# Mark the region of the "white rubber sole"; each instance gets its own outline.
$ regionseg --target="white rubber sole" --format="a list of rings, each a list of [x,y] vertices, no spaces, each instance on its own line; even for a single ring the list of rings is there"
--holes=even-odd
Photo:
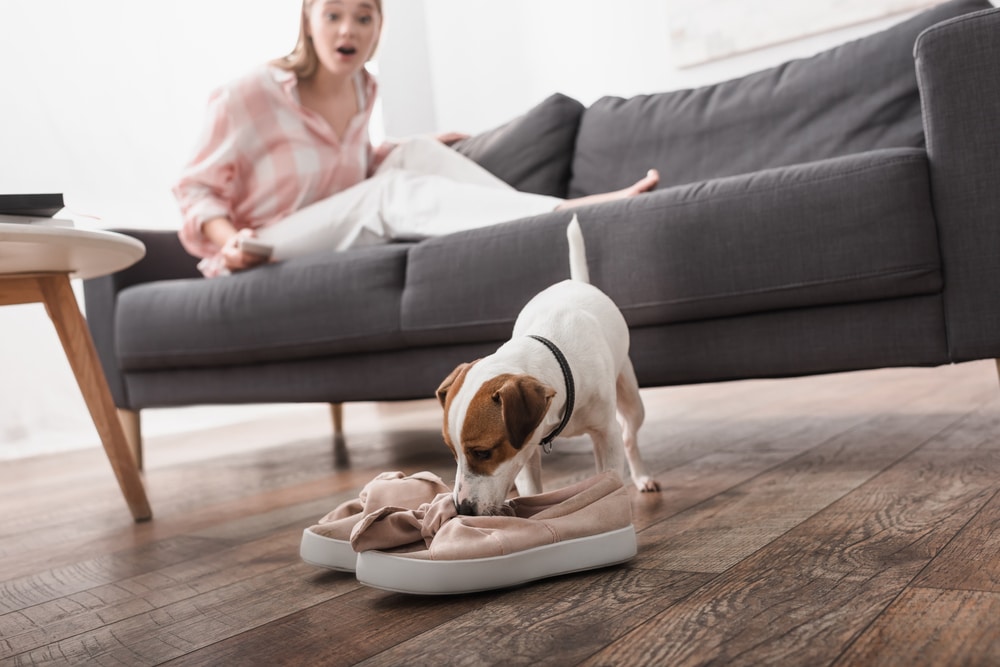
[[[358,581],[369,586],[394,592],[429,595],[470,593],[514,586],[549,577],[604,567],[628,561],[637,554],[637,545],[634,527],[630,526],[598,535],[560,542],[502,556],[462,560],[424,560],[376,551],[368,551],[358,554],[356,569]]]
[[[352,548],[350,542],[326,537],[313,532],[307,528],[303,532],[300,548],[300,555],[303,561],[315,566],[346,572],[355,572],[358,554]]]

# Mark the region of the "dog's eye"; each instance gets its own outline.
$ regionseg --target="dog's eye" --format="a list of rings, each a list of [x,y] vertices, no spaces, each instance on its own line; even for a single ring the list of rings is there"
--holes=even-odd
[[[473,458],[479,461],[487,461],[491,458],[492,454],[492,450],[473,450],[472,453]]]

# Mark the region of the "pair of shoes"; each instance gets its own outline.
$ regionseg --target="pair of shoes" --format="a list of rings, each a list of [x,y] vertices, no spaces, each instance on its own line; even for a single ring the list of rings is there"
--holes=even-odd
[[[434,499],[438,494],[451,492],[449,487],[437,476],[429,472],[420,472],[407,477],[401,472],[386,472],[380,474],[365,486],[357,499],[343,503],[325,516],[316,524],[304,530],[300,548],[300,556],[306,563],[339,571],[355,572],[357,555],[350,543],[351,531],[369,513],[389,507],[408,509],[416,508]]]
[[[396,502],[377,509],[368,486],[365,493],[364,512],[337,520],[353,520],[348,543],[356,553],[356,574],[361,583],[381,589],[414,594],[451,594],[475,592],[524,584],[539,579],[623,563],[636,555],[637,545],[626,488],[617,474],[609,471],[554,492],[511,499],[507,514],[490,516],[458,516],[451,491],[445,490],[413,509]],[[391,479],[376,478],[384,487],[413,482],[396,472]],[[303,558],[314,563],[305,556],[306,535],[322,530],[323,523],[306,530],[303,540]],[[431,491],[426,477],[422,477],[424,493]],[[343,512],[359,506],[345,503]],[[387,493],[394,501],[403,494]],[[337,539],[343,543],[343,531]]]
[[[630,505],[625,486],[618,475],[610,471],[553,492],[509,500],[509,515],[477,516],[457,515],[452,494],[443,494],[414,511],[389,509],[370,513],[352,531],[351,544],[358,553],[357,578],[363,584],[391,591],[420,594],[446,594],[469,593],[524,584],[539,579],[622,563],[636,556],[637,546]]]

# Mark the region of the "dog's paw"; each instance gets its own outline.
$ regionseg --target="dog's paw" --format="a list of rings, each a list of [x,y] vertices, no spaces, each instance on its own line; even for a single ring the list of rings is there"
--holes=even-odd
[[[639,491],[644,493],[651,492],[659,492],[661,489],[660,484],[654,479],[648,476],[642,476],[635,479],[634,482]]]

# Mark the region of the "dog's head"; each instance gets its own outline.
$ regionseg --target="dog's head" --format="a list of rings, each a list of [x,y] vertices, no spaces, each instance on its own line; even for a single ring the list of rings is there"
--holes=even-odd
[[[548,410],[555,392],[552,388],[529,375],[507,373],[496,375],[474,372],[477,361],[459,365],[442,383],[437,390],[437,396],[444,409],[443,432],[444,439],[456,458],[457,466],[454,495],[460,513],[475,515],[499,513],[518,473],[531,455],[529,443],[541,439],[532,437]]]

